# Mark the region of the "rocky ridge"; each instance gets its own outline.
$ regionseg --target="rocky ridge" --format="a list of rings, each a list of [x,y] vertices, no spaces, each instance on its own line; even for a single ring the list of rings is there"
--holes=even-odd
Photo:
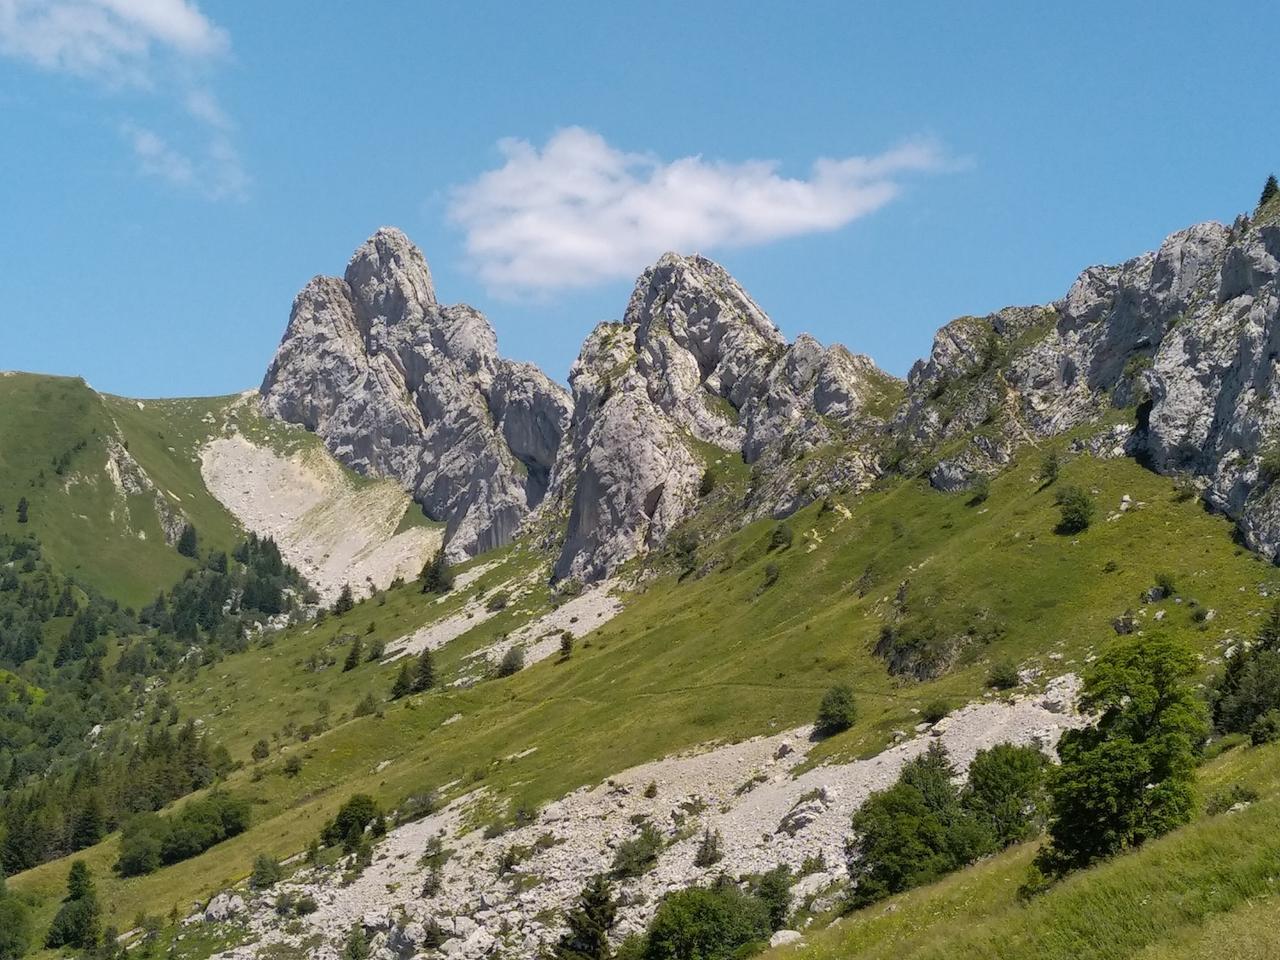
[[[1173,234],[1157,249],[1116,266],[1085,269],[1062,299],[1043,308],[1008,308],[985,318],[963,317],[937,333],[930,356],[916,364],[908,378],[908,396],[893,425],[938,489],[955,490],[1002,466],[1019,443],[1040,440],[1132,409],[1132,418],[1110,427],[1084,447],[1102,454],[1128,453],[1162,474],[1185,478],[1201,492],[1207,503],[1236,519],[1248,544],[1273,559],[1280,553],[1280,502],[1272,485],[1278,474],[1274,438],[1280,421],[1280,202],[1251,218],[1241,217],[1230,227],[1207,222]],[[926,451],[961,440],[961,451],[930,465]]]
[[[889,470],[922,470],[939,490],[958,491],[1004,466],[1018,447],[1104,420],[1110,431],[1089,449],[1135,456],[1160,472],[1190,479],[1209,504],[1238,520],[1248,544],[1274,558],[1280,550],[1280,499],[1270,493],[1280,465],[1269,441],[1280,418],[1276,381],[1280,201],[1230,226],[1204,223],[1171,235],[1157,250],[1113,267],[1090,267],[1058,302],[954,320],[937,332],[930,355],[913,366],[905,386],[840,345],[825,347],[804,334],[790,343],[726,270],[705,257],[667,254],[639,277],[621,322],[600,324],[589,334],[570,373],[571,396],[531,366],[499,359],[491,326],[472,308],[439,306],[423,256],[398,230],[382,229],[355,253],[344,279],[316,278],[299,295],[283,341],[261,390],[266,412],[316,429],[339,459],[361,471],[396,477],[432,516],[447,521],[448,554],[456,559],[512,540],[533,515],[542,520],[542,542],[557,554],[554,577],[596,581],[664,541],[700,509],[708,465],[728,455],[751,466],[751,482],[736,517],[783,516],[831,492],[858,492]],[[1120,410],[1135,410],[1127,425],[1115,423]]]
[[[524,518],[542,500],[568,415],[568,394],[533,366],[500,358],[493,329],[479,312],[465,305],[445,306],[438,303],[427,263],[418,249],[397,229],[381,228],[354,253],[343,278],[315,277],[296,297],[284,336],[260,389],[264,412],[315,431],[339,460],[361,473],[395,478],[415,497],[430,518],[445,521],[447,555],[457,561],[511,541]]]

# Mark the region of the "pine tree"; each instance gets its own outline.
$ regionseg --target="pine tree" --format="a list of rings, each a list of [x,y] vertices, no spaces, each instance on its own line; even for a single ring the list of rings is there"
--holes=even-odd
[[[357,636],[353,638],[349,651],[343,665],[343,671],[348,672],[356,668],[361,661],[361,657],[363,648],[361,639]]]
[[[100,937],[100,908],[91,876],[84,861],[78,860],[72,864],[68,877],[68,893],[50,927],[46,939],[46,946],[52,948],[67,946],[82,949],[91,949],[98,944]]]
[[[191,558],[198,557],[198,535],[194,526],[188,523],[182,529],[176,544],[177,551],[182,555]]]
[[[604,876],[598,875],[590,879],[580,894],[578,904],[566,918],[568,929],[554,948],[552,956],[557,960],[609,960],[611,955],[608,936],[616,921],[617,907],[610,882]]]
[[[25,496],[19,499],[17,506],[17,522],[21,524],[28,523],[29,504]]]
[[[354,599],[352,590],[349,584],[344,584],[339,596],[335,602],[333,608],[334,615],[341,615],[353,609],[354,605]]]
[[[342,960],[367,960],[370,954],[369,947],[361,923],[356,921],[351,927],[341,954]]]
[[[1273,174],[1268,176],[1263,188],[1258,205],[1259,210],[1278,194],[1280,194],[1280,184],[1278,184],[1276,176]]]
[[[407,662],[402,665],[394,683],[391,696],[393,700],[401,699],[413,692],[414,682],[413,671]]]
[[[445,559],[443,548],[440,548],[423,568],[420,577],[423,593],[445,594],[452,590],[454,583],[453,576]]]
[[[413,678],[412,686],[413,692],[421,693],[431,689],[435,684],[436,679],[432,651],[428,648],[423,650],[418,659],[416,672]]]
[[[90,791],[76,815],[72,828],[71,843],[73,849],[79,850],[96,844],[105,833],[105,816],[100,798],[97,791]]]

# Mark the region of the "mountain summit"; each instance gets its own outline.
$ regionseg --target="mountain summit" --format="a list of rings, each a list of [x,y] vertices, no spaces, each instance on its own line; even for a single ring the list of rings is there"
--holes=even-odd
[[[398,229],[382,228],[356,250],[342,279],[319,276],[310,281],[295,299],[286,331],[260,389],[265,412],[316,432],[339,460],[362,473],[393,477],[412,493],[429,517],[446,522],[447,553],[458,560],[509,542],[530,510],[541,501],[569,414],[568,393],[533,366],[499,357],[494,330],[481,313],[466,305],[442,306],[437,302],[429,268],[420,250]]]

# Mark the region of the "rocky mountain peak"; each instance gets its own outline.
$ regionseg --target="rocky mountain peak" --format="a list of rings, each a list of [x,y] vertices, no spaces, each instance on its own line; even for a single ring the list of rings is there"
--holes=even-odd
[[[480,312],[464,305],[439,305],[425,258],[401,231],[383,227],[356,250],[342,279],[319,277],[308,283],[295,300],[287,329],[260,390],[265,413],[316,431],[339,460],[362,473],[393,477],[411,491],[429,517],[446,522],[447,552],[456,560],[508,542],[544,494],[570,408],[567,392],[535,368],[499,357],[494,329]]]
[[[551,482],[559,502],[568,504],[568,530],[556,568],[557,576],[596,579],[636,554],[660,544],[696,507],[701,479],[709,464],[703,443],[766,467],[747,515],[787,512],[838,484],[847,488],[866,484],[874,471],[872,459],[858,443],[849,444],[844,463],[847,469],[833,471],[814,484],[788,465],[799,453],[851,437],[866,423],[865,406],[890,380],[868,360],[839,347],[825,348],[806,335],[790,345],[766,314],[722,266],[704,257],[667,253],[639,276],[621,323],[600,324],[588,338],[569,376],[575,403],[569,434]]]

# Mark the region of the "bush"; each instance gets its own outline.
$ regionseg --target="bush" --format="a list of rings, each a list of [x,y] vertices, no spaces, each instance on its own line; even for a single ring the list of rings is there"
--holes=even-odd
[[[269,745],[265,739],[259,739],[254,745],[251,751],[251,756],[254,761],[260,761],[265,759],[269,756],[270,750]]]
[[[616,848],[611,870],[612,876],[617,879],[629,879],[641,876],[654,866],[663,847],[663,837],[652,824],[645,822],[635,837],[622,842]]]
[[[1154,580],[1156,588],[1166,597],[1174,596],[1177,592],[1176,582],[1172,574],[1167,571],[1156,572]]]
[[[292,754],[286,758],[283,768],[285,775],[291,778],[298,776],[302,769],[302,760],[300,756],[296,754]]]
[[[784,928],[791,907],[793,878],[787,866],[781,865],[765,873],[755,880],[751,886],[751,893],[765,905],[769,915],[771,931]]]
[[[510,601],[510,596],[508,592],[504,590],[499,590],[492,595],[486,603],[486,609],[488,612],[495,613],[502,611],[507,607]]]
[[[969,504],[973,506],[977,506],[988,500],[990,493],[990,481],[988,477],[984,475],[977,475],[972,481],[967,489],[970,494]]]
[[[383,814],[380,806],[369,794],[354,794],[344,803],[335,816],[323,829],[321,839],[328,847],[342,843],[346,853],[353,850],[366,829],[371,826],[379,833],[378,824],[383,823]]]
[[[137,876],[152,872],[161,866],[176,863],[195,856],[224,840],[244,832],[250,822],[250,805],[248,801],[216,790],[208,796],[190,801],[171,817],[166,818],[154,813],[139,814],[126,821],[122,829],[120,854],[114,869],[122,876]]]
[[[723,840],[721,832],[706,828],[695,855],[694,863],[695,867],[704,868],[709,867],[723,859]]]
[[[377,712],[378,704],[372,693],[367,693],[357,704],[353,709],[353,716],[357,718],[371,715]]]
[[[260,854],[255,857],[249,882],[251,887],[255,889],[265,889],[273,886],[282,878],[283,874],[280,863],[273,858],[265,854]]]
[[[767,590],[776,583],[780,575],[780,569],[777,563],[771,562],[765,565],[763,579],[761,587],[761,591]]]
[[[525,661],[524,649],[517,644],[510,647],[504,654],[498,668],[497,673],[498,677],[508,677],[523,669]]]
[[[1058,532],[1064,534],[1073,534],[1082,532],[1090,526],[1094,512],[1094,503],[1089,494],[1082,487],[1071,485],[1059,490],[1056,500],[1060,513],[1060,521],[1057,527]]]
[[[930,724],[935,724],[949,714],[951,710],[951,705],[945,701],[941,700],[934,700],[925,705],[921,714],[923,720]]]
[[[25,903],[13,896],[7,896],[0,891],[0,960],[17,960],[26,953],[32,938],[32,926],[30,912]]]
[[[856,705],[852,689],[846,685],[836,685],[827,690],[820,703],[815,722],[815,732],[821,736],[830,736],[850,728],[856,720]]]
[[[1095,726],[1065,732],[1057,747],[1061,762],[1052,781],[1051,843],[1036,859],[1042,872],[1053,876],[1088,865],[1162,835],[1189,820],[1194,807],[1193,783],[1197,752],[1207,730],[1202,703],[1192,683],[1199,670],[1197,656],[1182,643],[1168,638],[1139,637],[1111,648],[1096,661],[1085,676],[1080,703],[1081,711],[1099,717]]]
[[[1256,719],[1250,727],[1249,734],[1251,743],[1256,746],[1275,742],[1280,740],[1280,710],[1273,709],[1264,713]]]
[[[791,527],[787,522],[782,522],[775,527],[771,535],[768,547],[768,551],[783,550],[790,548],[793,542],[793,532]]]
[[[852,818],[854,837],[847,846],[849,874],[854,883],[850,896],[851,906],[860,907],[934,880],[992,850],[995,845],[991,834],[963,807],[946,750],[935,740],[925,753],[906,763],[895,785],[872,794]]]
[[[1043,484],[1047,485],[1051,485],[1057,481],[1060,471],[1060,463],[1058,455],[1055,451],[1048,451],[1042,460],[1039,472],[1039,476]]]
[[[990,669],[987,680],[987,685],[998,690],[1008,690],[1017,687],[1021,682],[1016,664],[1009,660],[1001,660],[993,664]]]
[[[747,894],[731,883],[710,888],[692,887],[670,893],[660,904],[650,925],[643,957],[647,960],[683,960],[688,957],[703,960],[725,960],[746,954],[738,952],[749,945],[766,943],[772,931],[768,907],[759,899]]]
[[[705,469],[699,484],[699,497],[705,497],[713,491],[716,485],[716,476],[711,467]]]
[[[560,656],[562,660],[569,660],[573,652],[574,639],[573,635],[569,630],[564,630],[561,635],[559,643]]]
[[[998,846],[1003,847],[1025,840],[1039,833],[1047,805],[1046,789],[1048,758],[1035,746],[1017,746],[1006,743],[978,752],[970,766],[968,779],[961,796],[963,807],[989,831]]]
[[[1205,811],[1208,815],[1212,816],[1227,812],[1238,805],[1252,803],[1259,799],[1259,795],[1257,791],[1250,787],[1239,784],[1232,784],[1229,788],[1214,793],[1207,802]]]

